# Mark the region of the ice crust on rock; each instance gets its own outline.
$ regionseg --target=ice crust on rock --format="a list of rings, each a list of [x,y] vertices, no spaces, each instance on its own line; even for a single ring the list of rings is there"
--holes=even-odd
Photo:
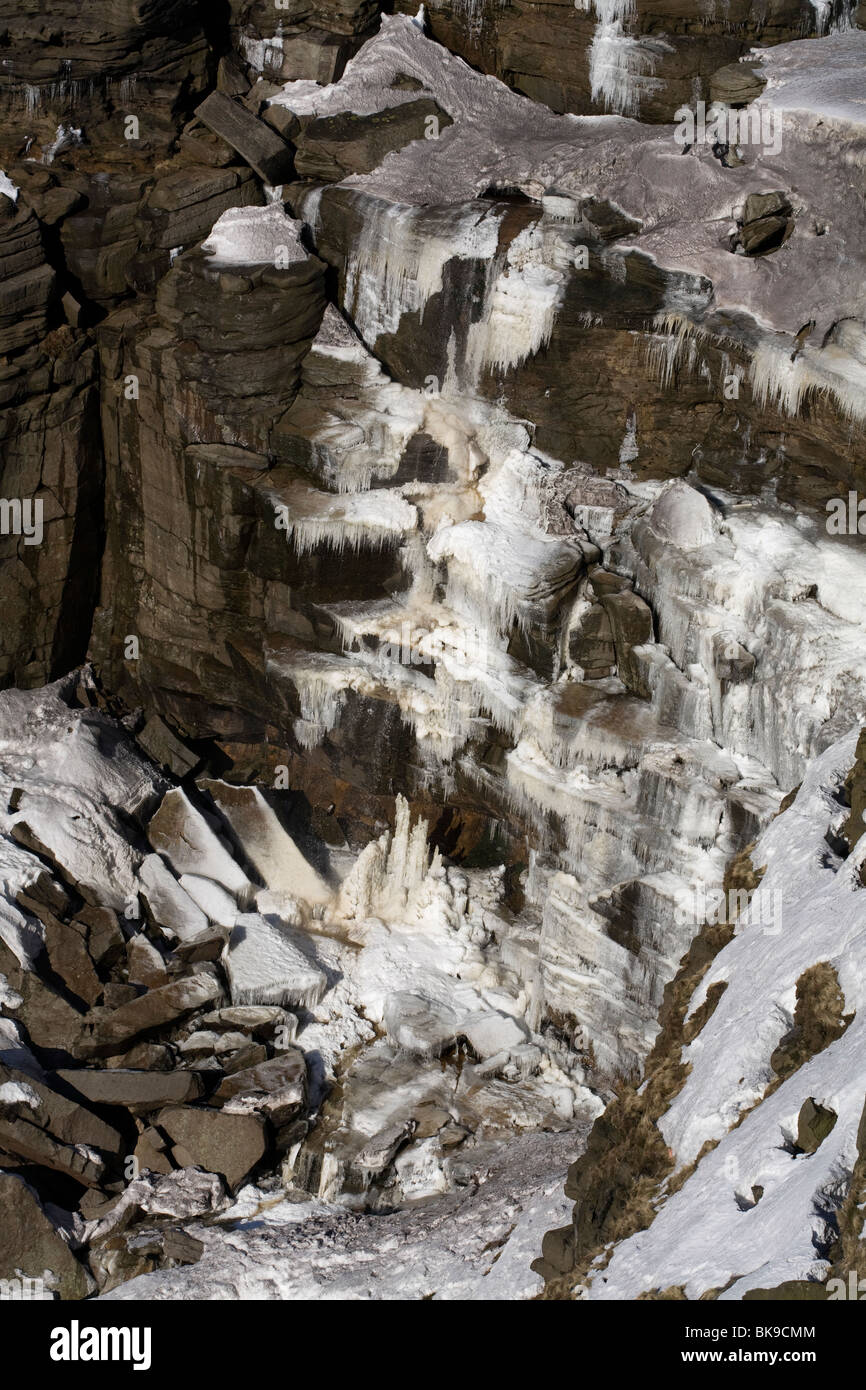
[[[863,108],[853,97],[866,56],[866,33],[858,30],[757,51],[767,87],[754,106],[781,122],[782,144],[778,152],[759,144],[747,147],[749,191],[757,193],[795,187],[796,232],[779,253],[756,264],[719,241],[719,226],[736,211],[730,176],[706,146],[696,145],[684,159],[670,127],[638,125],[621,117],[558,116],[472,69],[430,40],[404,15],[383,16],[380,30],[349,63],[340,81],[323,88],[308,81],[288,82],[274,101],[302,114],[371,113],[424,92],[439,101],[455,122],[435,141],[393,152],[371,173],[352,176],[341,185],[376,202],[365,204],[364,245],[353,245],[348,310],[354,301],[365,342],[392,323],[402,295],[414,311],[424,306],[448,259],[473,253],[466,233],[483,207],[491,230],[490,205],[471,202],[493,185],[519,188],[540,201],[551,186],[579,203],[588,196],[608,199],[641,225],[626,247],[643,252],[665,270],[693,275],[696,291],[691,305],[672,301],[668,307],[686,317],[686,332],[699,330],[711,301],[749,359],[754,391],[794,415],[809,392],[829,396],[843,412],[862,419],[866,382],[861,355],[825,337],[842,318],[866,322],[866,286],[856,178],[837,184],[824,142],[829,128],[845,166],[863,168]],[[555,312],[557,266],[544,262],[520,276],[509,270],[492,289],[474,337],[497,345],[488,360],[515,363],[547,338]],[[620,5],[603,5],[599,16],[598,73],[618,102],[634,100],[655,39],[632,39],[624,32]],[[814,339],[792,363],[793,336],[801,324],[816,319]],[[315,228],[328,188],[308,197],[303,215]],[[831,202],[835,210],[831,235],[818,235],[815,228]],[[398,73],[416,78],[421,88],[402,91],[391,86]],[[424,228],[430,251],[419,252],[417,229]],[[412,273],[419,277],[420,293],[406,282]],[[751,325],[734,329],[744,313]],[[857,268],[842,277],[842,264]],[[517,324],[512,311],[523,302]]]
[[[311,1007],[319,1001],[327,983],[327,975],[289,939],[286,928],[255,913],[237,915],[224,958],[233,1005],[270,1005]]]
[[[122,911],[136,892],[139,855],[131,846],[119,813],[144,812],[157,801],[162,786],[160,778],[111,721],[92,711],[72,707],[64,698],[71,692],[68,678],[34,693],[11,689],[0,693],[0,804],[7,808],[12,800],[16,809],[0,812],[0,934],[16,955],[26,957],[35,943],[33,923],[14,902],[45,870],[41,859],[13,841],[14,827],[24,824],[73,882],[85,883],[98,903]]]
[[[194,806],[181,788],[175,787],[167,792],[159,809],[149,824],[148,833],[152,846],[166,857],[179,877],[185,874],[212,880],[236,900],[249,901],[253,891],[253,885],[199,810]]]
[[[200,249],[211,258],[213,265],[287,265],[308,260],[310,255],[299,240],[303,224],[287,215],[281,204],[270,203],[263,207],[230,208],[220,215]]]
[[[676,481],[668,487],[654,504],[649,516],[649,523],[656,534],[681,549],[694,549],[711,544],[715,538],[711,509],[706,499],[700,492],[681,481]]]

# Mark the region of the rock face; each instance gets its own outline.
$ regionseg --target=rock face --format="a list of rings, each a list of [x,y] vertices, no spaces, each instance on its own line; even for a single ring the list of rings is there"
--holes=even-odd
[[[497,75],[515,89],[555,110],[582,114],[616,112],[649,121],[670,121],[678,107],[709,97],[708,89],[717,70],[733,63],[757,45],[776,44],[822,32],[815,9],[796,0],[775,0],[759,12],[745,2],[699,14],[681,0],[634,0],[630,3],[590,0],[585,3],[501,4],[496,0],[435,0],[426,7],[432,37],[483,71]],[[411,14],[415,12],[408,2],[397,7]]]
[[[429,23],[354,0],[232,0],[228,5],[107,3],[3,20],[19,56],[0,66],[0,601],[0,731],[0,1176],[24,1202],[71,1291],[119,1284],[208,1261],[211,1233],[183,1225],[283,1189],[381,1216],[480,1185],[490,1153],[571,1125],[581,1138],[616,1081],[623,1095],[597,1127],[569,1190],[584,1207],[549,1244],[542,1274],[574,1280],[636,1212],[631,1196],[730,1136],[749,1099],[815,1168],[850,1151],[856,1103],[814,1059],[854,1050],[850,987],[802,938],[800,968],[769,950],[759,1050],[742,1055],[750,937],[707,913],[707,895],[755,889],[765,867],[747,859],[757,839],[775,884],[808,802],[809,853],[854,900],[861,882],[862,763],[851,731],[866,710],[858,488],[865,487],[866,303],[860,186],[864,127],[859,101],[866,42],[845,11],[788,0],[722,11],[594,0],[594,6],[434,0]],[[719,1176],[711,1160],[652,1229],[669,1287],[677,1287],[677,1238]],[[775,1170],[735,1188],[736,1211],[773,1212]],[[686,104],[725,100],[725,130],[689,132]],[[690,1268],[697,1297],[738,1273],[763,1290],[753,1249],[709,1285]],[[773,1276],[798,1259],[819,1183]],[[637,1296],[626,1240],[612,1265],[618,1286]],[[697,1034],[732,1084],[720,1101]],[[754,1091],[770,1065],[785,1103]],[[813,787],[791,821],[787,792]],[[847,502],[847,535],[825,518]]]
[[[0,469],[0,597],[5,615],[0,643],[0,683],[33,687],[61,675],[82,658],[86,646],[80,640],[95,598],[94,582],[100,554],[103,485],[94,348],[84,336],[62,322],[58,281],[44,251],[40,222],[25,202],[0,195],[0,332],[4,365],[0,396],[0,438],[3,442]]]
[[[15,58],[2,75],[2,98],[7,111],[26,115],[34,121],[50,121],[56,114],[85,115],[91,124],[128,104],[144,110],[153,121],[163,123],[205,77],[209,51],[197,5],[187,0],[158,0],[141,13],[132,0],[98,0],[86,10],[62,0],[47,27],[35,23],[38,6],[4,3],[1,17],[8,44],[14,48]]]
[[[249,81],[266,81],[272,84],[294,77],[327,83],[341,76],[346,63],[374,28],[381,7],[373,0],[289,0],[284,9],[275,12],[270,0],[230,0],[232,44],[236,60],[233,72],[247,75],[241,78],[244,89]],[[227,71],[225,79],[231,81],[231,75]]]
[[[771,478],[780,504],[813,509],[861,475],[862,459],[840,395],[816,385],[829,359],[785,333],[764,337],[758,318],[778,312],[771,288],[719,239],[718,210],[730,203],[733,175],[707,148],[672,157],[670,132],[567,123],[465,69],[399,16],[387,22],[332,89],[290,84],[260,109],[296,122],[299,154],[339,145],[359,170],[348,183],[292,186],[291,207],[309,231],[284,226],[279,208],[232,210],[199,251],[186,251],[158,287],[155,322],[124,308],[101,326],[104,373],[142,384],[135,410],[106,410],[111,462],[109,546],[92,650],[106,684],[195,738],[216,738],[235,775],[272,784],[283,770],[310,802],[315,829],[332,843],[360,847],[380,826],[397,791],[440,816],[471,847],[494,825],[512,847],[529,837],[538,874],[529,966],[538,1024],[584,1028],[604,1067],[630,1066],[648,1047],[656,1006],[695,925],[677,920],[676,895],[696,869],[718,879],[723,858],[747,842],[819,745],[831,716],[823,678],[805,680],[803,709],[787,695],[782,654],[806,611],[818,642],[821,620],[801,564],[816,575],[821,563],[777,511],[792,561],[777,610],[774,565],[757,566],[748,503]],[[375,170],[354,139],[327,141],[395,109],[433,100],[453,120],[438,140],[404,144],[411,122]],[[754,154],[739,209],[744,228],[780,214],[781,167]],[[641,206],[627,175],[602,176],[588,197],[581,158],[612,164],[640,157],[659,177],[658,205]],[[819,201],[823,162],[798,143],[800,228]],[[237,987],[237,1001],[295,1002],[288,968],[270,995],[261,979]],[[674,234],[658,230],[663,208],[682,197],[684,169],[699,190]],[[807,411],[794,410],[785,372],[803,362],[816,386]],[[574,969],[588,957],[605,985],[575,1007]],[[831,603],[852,640],[857,623],[834,583]],[[340,308],[321,319],[326,264]],[[749,594],[731,578],[743,563],[753,568]],[[789,72],[785,46],[761,60]],[[796,234],[776,254],[806,257]],[[859,690],[863,671],[846,657],[846,678]],[[838,284],[824,321],[843,312]],[[138,657],[125,659],[128,635],[139,636]],[[444,773],[460,751],[456,784]],[[695,247],[685,268],[679,238]]]

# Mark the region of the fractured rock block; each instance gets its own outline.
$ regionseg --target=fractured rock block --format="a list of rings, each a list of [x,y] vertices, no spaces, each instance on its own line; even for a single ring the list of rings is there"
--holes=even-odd
[[[295,1116],[305,1106],[307,1093],[307,1071],[303,1052],[293,1048],[257,1065],[238,1071],[224,1079],[214,1094],[214,1100],[230,1113],[245,1113],[254,1112],[266,1115],[273,1124],[280,1126]]]
[[[95,1021],[92,1032],[92,1042],[98,1051],[109,1053],[119,1051],[132,1039],[145,1032],[152,1031],[172,1023],[208,1003],[219,999],[223,992],[220,982],[211,975],[197,974],[153,990],[123,1005],[113,1013],[105,1014]]]
[[[193,1165],[222,1176],[233,1190],[237,1188],[264,1156],[266,1149],[265,1121],[256,1114],[235,1114],[202,1106],[198,1107],[169,1107],[159,1113],[155,1123],[171,1140],[177,1153],[192,1160]]]
[[[215,91],[195,110],[196,117],[234,149],[266,184],[278,185],[292,177],[293,169],[292,151],[272,128],[261,121],[248,109],[221,91]]]
[[[251,786],[238,787],[222,781],[207,779],[200,782],[202,789],[209,792],[220,811],[228,822],[246,856],[269,889],[315,904],[322,904],[330,899],[331,891],[322,877],[304,857],[259,789]]]
[[[352,173],[366,173],[376,168],[389,153],[425,136],[431,130],[438,132],[453,123],[450,115],[431,98],[425,97],[412,102],[395,106],[364,116],[349,112],[315,119],[306,126],[297,143],[295,166],[298,176],[315,180],[339,181]]]
[[[653,641],[653,620],[651,608],[632,589],[624,589],[619,592],[606,595],[601,600],[610,620],[616,656],[618,675],[625,685],[636,694],[648,699],[650,693],[632,648]]]
[[[18,1118],[5,1118],[0,1114],[0,1150],[28,1164],[33,1164],[64,1174],[85,1186],[101,1186],[106,1172],[106,1163],[95,1150],[59,1142],[49,1132]]]
[[[233,1004],[265,1004],[314,1006],[321,998],[327,985],[327,977],[321,969],[294,945],[285,931],[257,914],[244,914],[239,916],[231,936],[225,963]]]
[[[142,894],[155,921],[171,938],[183,941],[194,940],[210,930],[207,917],[184,890],[159,855],[154,853],[143,858],[139,871],[139,878]]]
[[[191,803],[181,788],[172,788],[164,797],[159,809],[149,823],[148,836],[154,849],[164,855],[177,873],[209,878],[221,885],[231,894],[248,901],[253,888],[246,875],[217,837],[202,814]]]
[[[261,204],[262,196],[251,169],[223,169],[185,164],[159,180],[146,198],[136,223],[136,230],[146,246],[164,250],[191,245],[205,237],[219,216],[230,208]]]
[[[149,988],[156,988],[168,983],[168,974],[164,960],[153,944],[142,933],[132,937],[127,944],[127,976],[130,983],[142,985]]]
[[[0,1109],[7,1117],[20,1119],[47,1131],[54,1139],[63,1144],[86,1146],[114,1155],[121,1155],[124,1145],[120,1133],[80,1104],[78,1100],[69,1098],[56,1089],[50,1078],[39,1079],[26,1072],[10,1066],[0,1065]],[[56,1075],[62,1082],[64,1074],[59,1070]]]
[[[138,743],[153,760],[169,770],[179,780],[196,769],[202,760],[179,739],[159,716],[155,715],[150,717],[137,737]]]

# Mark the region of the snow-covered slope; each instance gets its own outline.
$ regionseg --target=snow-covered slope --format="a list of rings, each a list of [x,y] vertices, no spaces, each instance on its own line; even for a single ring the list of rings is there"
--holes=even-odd
[[[866,1089],[863,1000],[866,940],[866,894],[860,874],[866,855],[866,833],[840,858],[838,831],[847,814],[839,794],[854,761],[855,734],[833,744],[811,764],[793,804],[761,835],[751,855],[755,866],[767,866],[759,892],[781,897],[781,916],[776,924],[756,922],[748,909],[739,919],[734,939],[718,954],[691,1000],[687,1014],[692,1017],[712,993],[725,986],[713,1013],[682,1054],[690,1075],[658,1125],[679,1169],[700,1159],[682,1188],[666,1198],[663,1184],[656,1217],[648,1228],[614,1248],[604,1268],[592,1276],[584,1298],[633,1299],[643,1292],[682,1286],[690,1300],[716,1289],[722,1299],[741,1299],[749,1289],[773,1289],[786,1281],[826,1281],[838,1232],[836,1216],[847,1194],[855,1164]],[[834,970],[841,993],[839,1035],[778,1083],[778,1048],[795,1024],[798,981],[819,964]],[[810,1104],[831,1113],[832,1129],[815,1146],[802,1135],[801,1117]]]

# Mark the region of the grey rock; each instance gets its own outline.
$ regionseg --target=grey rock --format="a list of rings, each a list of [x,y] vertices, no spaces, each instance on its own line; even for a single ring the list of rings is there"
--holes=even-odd
[[[293,170],[292,152],[275,130],[263,122],[246,106],[235,101],[223,91],[214,91],[196,110],[196,117],[234,149],[266,184],[277,185],[290,178]]]
[[[194,1072],[184,1070],[153,1072],[113,1068],[109,1069],[65,1069],[56,1073],[90,1103],[108,1106],[123,1106],[135,1114],[146,1113],[172,1103],[181,1104],[196,1100],[204,1093],[201,1080]]]
[[[176,736],[162,718],[153,714],[147,721],[137,737],[140,745],[149,756],[179,779],[192,772],[200,765],[201,759]]]
[[[232,1114],[222,1110],[201,1106],[197,1107],[169,1107],[158,1113],[156,1124],[172,1141],[175,1152],[207,1172],[221,1175],[232,1190],[236,1189],[266,1154],[266,1133],[264,1120],[256,1114]]]

